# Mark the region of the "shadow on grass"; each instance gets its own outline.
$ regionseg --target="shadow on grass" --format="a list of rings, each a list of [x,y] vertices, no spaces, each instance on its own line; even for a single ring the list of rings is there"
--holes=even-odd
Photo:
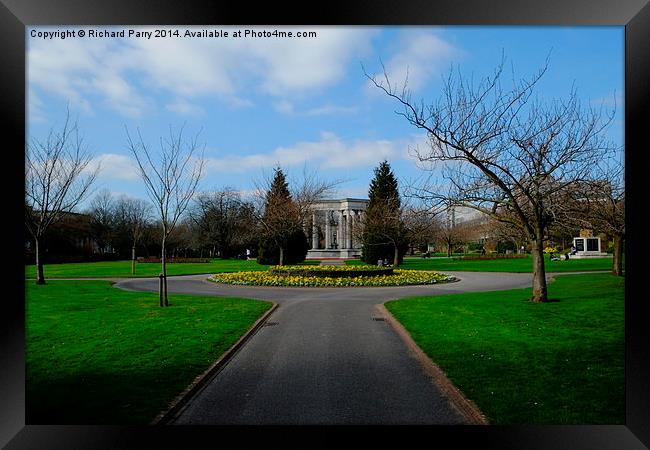
[[[188,365],[169,365],[162,363],[159,370],[149,370],[145,373],[140,372],[135,368],[104,373],[97,373],[80,371],[68,376],[49,379],[37,378],[26,378],[26,424],[83,425],[104,425],[149,424],[151,420],[182,392],[194,380],[192,376],[181,377],[173,374],[187,374]],[[194,374],[201,372],[205,367],[189,366]]]

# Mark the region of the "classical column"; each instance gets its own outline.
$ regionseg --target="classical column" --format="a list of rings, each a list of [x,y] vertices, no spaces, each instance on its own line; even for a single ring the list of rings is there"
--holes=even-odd
[[[339,219],[338,234],[338,239],[339,249],[341,249],[345,248],[346,243],[345,234],[345,219],[344,212],[345,211],[341,210],[339,211],[339,215],[340,221]]]
[[[362,246],[362,230],[364,218],[365,211],[363,210],[358,210],[355,218],[355,222],[357,222],[357,226],[359,227],[359,235],[357,239],[357,248],[361,248]]]
[[[349,248],[353,248],[352,242],[353,236],[352,230],[353,220],[353,211],[349,209],[347,211],[347,228],[346,232],[347,242],[348,243],[347,247]]]
[[[324,213],[326,213],[325,234],[325,248],[330,250],[331,246],[331,234],[330,215],[330,211],[328,210]]]
[[[318,232],[316,224],[316,214],[314,211],[312,214],[312,249],[318,249]]]

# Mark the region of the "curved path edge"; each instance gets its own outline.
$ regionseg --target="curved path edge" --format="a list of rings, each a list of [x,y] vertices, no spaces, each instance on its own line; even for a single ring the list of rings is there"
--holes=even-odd
[[[191,384],[173,400],[167,408],[158,414],[150,424],[153,425],[163,425],[180,413],[187,404],[189,400],[202,390],[228,363],[245,344],[265,323],[271,314],[277,309],[278,305],[276,302],[272,302],[271,308],[262,315],[240,338],[240,339],[227,350],[212,364],[201,374],[197,376]]]
[[[456,410],[463,416],[469,425],[489,425],[487,418],[481,411],[476,404],[464,396],[462,392],[458,389],[439,366],[435,364],[432,360],[417,344],[403,325],[388,311],[383,303],[375,306],[379,313],[400,337],[414,357],[418,360],[424,371]]]
[[[230,296],[235,295],[273,302],[273,307],[263,315],[239,341],[186,389],[177,398],[167,410],[159,414],[151,424],[170,424],[187,413],[193,406],[194,400],[204,395],[206,389],[217,376],[249,342],[280,305],[302,303],[302,297],[312,294],[326,294],[318,296],[321,302],[325,296],[339,290],[357,294],[358,300],[370,303],[368,306],[375,309],[376,315],[381,316],[404,344],[420,371],[446,400],[450,408],[468,424],[481,425],[489,424],[487,418],[474,403],[470,400],[455,386],[438,365],[417,345],[408,332],[383,305],[387,301],[417,295],[437,295],[469,291],[477,292],[518,288],[529,285],[532,274],[517,274],[499,273],[499,278],[493,273],[471,272],[444,272],[455,276],[460,283],[441,283],[441,285],[359,288],[325,288],[238,286],[218,285],[205,279],[205,275],[183,276],[175,277],[184,287],[176,292],[204,295]],[[145,278],[118,281],[115,287],[127,290],[154,290],[155,286]],[[552,283],[556,276],[577,274],[581,272],[567,273],[547,273],[547,280]],[[421,292],[435,287],[442,288],[442,292]],[[600,271],[589,271],[585,273],[597,273]],[[423,411],[430,409],[425,406]]]

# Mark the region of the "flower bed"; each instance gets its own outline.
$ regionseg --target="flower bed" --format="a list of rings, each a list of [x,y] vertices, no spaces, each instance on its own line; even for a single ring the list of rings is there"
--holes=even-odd
[[[370,276],[393,275],[393,268],[385,268],[372,265],[346,266],[300,266],[292,265],[290,266],[274,266],[269,269],[269,273],[276,275],[311,277],[351,278],[362,276]]]
[[[240,272],[215,274],[208,279],[213,282],[238,285],[271,286],[349,287],[368,286],[391,286],[424,285],[456,281],[454,277],[439,272],[429,271],[394,269],[392,275],[357,276],[351,277],[309,276],[279,274],[268,271],[260,272]]]

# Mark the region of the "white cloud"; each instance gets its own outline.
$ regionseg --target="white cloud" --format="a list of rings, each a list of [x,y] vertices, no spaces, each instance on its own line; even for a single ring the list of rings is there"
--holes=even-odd
[[[41,99],[34,90],[28,90],[28,112],[29,122],[46,122],[46,114],[45,114],[43,101]]]
[[[140,178],[139,170],[136,162],[128,156],[119,154],[109,153],[105,153],[94,157],[86,168],[87,173],[88,172],[94,171],[99,164],[100,168],[99,176],[101,178],[118,180],[133,181],[139,180]]]
[[[392,55],[384,66],[392,87],[400,90],[406,81],[409,89],[415,91],[425,85],[431,78],[447,69],[452,58],[461,54],[460,50],[430,31],[418,30],[413,31],[409,30],[402,33]],[[379,82],[384,82],[384,76],[382,71],[374,75]],[[370,92],[378,92],[369,80]]]
[[[280,113],[290,115],[294,113],[294,108],[292,103],[286,100],[281,100],[279,101],[274,103],[273,105],[275,110],[279,112]]]
[[[228,98],[227,102],[231,107],[236,108],[248,108],[254,106],[254,104],[251,100],[243,98],[235,97],[231,97],[229,98]]]
[[[365,167],[373,167],[383,159],[404,159],[407,155],[407,149],[410,142],[405,140],[394,141],[386,140],[355,140],[351,142],[346,142],[331,132],[322,132],[320,140],[299,142],[289,147],[278,147],[272,151],[241,156],[232,154],[221,158],[208,158],[206,164],[206,170],[217,172],[238,172],[253,171],[278,165],[283,167],[300,166],[308,163],[321,169],[353,169]]]
[[[150,106],[151,101],[143,92],[153,93],[156,88],[172,95],[176,100],[171,105],[173,111],[186,114],[188,109],[181,107],[179,101],[214,96],[232,107],[247,107],[253,105],[251,101],[242,97],[258,92],[279,96],[311,94],[314,90],[334,84],[342,79],[354,59],[371,51],[370,41],[377,31],[369,28],[301,27],[300,31],[313,30],[319,34],[317,38],[293,39],[266,38],[190,39],[179,38],[161,39],[73,39],[57,40],[29,39],[28,64],[28,81],[40,89],[63,97],[74,106],[91,112],[95,94],[103,99],[109,107],[128,117],[135,117],[143,114]],[[284,31],[299,31],[295,28],[278,27]],[[223,27],[233,32],[241,27]],[[137,30],[153,29],[142,27]]]
[[[135,118],[140,117],[146,108],[147,101],[134,90],[125,80],[115,73],[108,72],[99,74],[91,81],[93,87],[104,95],[106,103],[111,107],[126,117]]]
[[[388,159],[399,156],[400,145],[399,143],[387,140],[378,140],[374,141],[364,140],[358,140],[351,144],[346,144],[332,134],[324,134],[323,149],[325,157],[322,163],[322,168],[347,168],[354,167],[373,166],[383,159]]]
[[[191,97],[203,94],[215,94],[225,96],[233,95],[235,91],[234,79],[236,74],[236,69],[231,72],[228,68],[237,66],[237,56],[234,50],[235,45],[224,45],[222,41],[202,40],[187,41],[179,38],[170,39],[140,39],[127,42],[122,48],[133,60],[137,61],[137,66],[130,69],[141,71],[152,84],[182,97]]]
[[[331,85],[340,80],[353,60],[370,52],[370,40],[378,31],[369,28],[301,27],[300,29],[292,28],[283,28],[283,30],[296,32],[308,30],[317,32],[318,37],[309,39],[269,39],[261,41],[248,40],[243,42],[250,46],[250,50],[261,62],[259,67],[262,72],[262,86],[265,91],[275,95],[283,95],[289,92],[306,91]]]
[[[65,98],[72,106],[86,112],[92,112],[91,100],[94,95],[98,95],[111,107],[127,117],[138,117],[143,113],[146,101],[123,76],[124,62],[120,63],[116,58],[123,46],[117,40],[80,40],[71,39],[50,41],[33,39],[29,41],[28,62],[27,70],[29,84],[45,91]]]
[[[329,104],[312,108],[305,111],[297,111],[292,103],[287,100],[281,100],[274,103],[273,106],[275,110],[282,114],[302,116],[316,116],[342,114],[352,114],[358,112],[359,108],[351,106],[345,106]]]
[[[594,99],[590,101],[590,104],[595,107],[598,108],[602,106],[605,109],[610,109],[615,107],[618,110],[624,111],[624,99],[622,91],[617,91],[605,96]]]
[[[177,101],[166,105],[166,109],[168,110],[184,116],[201,116],[206,112],[200,106],[193,104],[185,100],[181,99]]]
[[[329,104],[320,107],[309,109],[306,113],[306,115],[311,116],[329,115],[336,114],[353,114],[359,111],[357,107],[347,106],[333,105]]]

